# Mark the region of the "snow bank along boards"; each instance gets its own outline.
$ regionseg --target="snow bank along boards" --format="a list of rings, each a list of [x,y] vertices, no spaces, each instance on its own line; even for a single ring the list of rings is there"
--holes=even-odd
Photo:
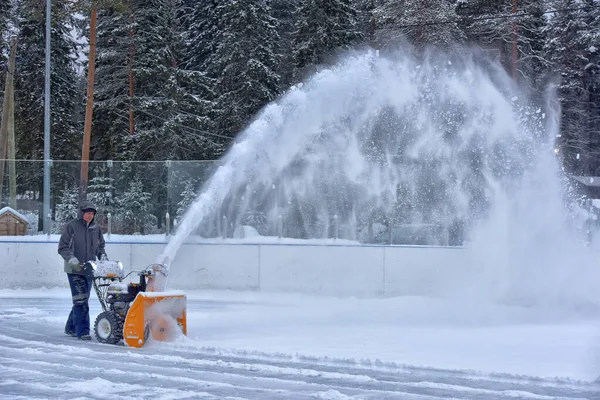
[[[164,264],[152,264],[142,271],[138,272],[140,279],[139,283],[122,284],[124,278],[122,265],[117,262],[105,262],[91,263],[94,269],[94,287],[103,309],[102,313],[97,317],[94,328],[97,340],[103,343],[117,344],[122,338],[129,347],[142,347],[147,340],[168,341],[177,337],[180,333],[187,334],[186,317],[186,297],[184,293],[179,291],[164,291],[164,283],[169,269]]]

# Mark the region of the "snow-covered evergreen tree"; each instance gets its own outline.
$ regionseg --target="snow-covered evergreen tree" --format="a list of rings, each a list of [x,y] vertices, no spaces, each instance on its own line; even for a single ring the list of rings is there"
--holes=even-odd
[[[548,34],[548,41],[546,47],[547,58],[552,64],[552,70],[559,75],[555,78],[560,78],[559,83],[558,93],[562,111],[560,131],[560,138],[557,145],[564,163],[568,171],[583,175],[585,166],[582,162],[582,156],[587,152],[589,141],[585,134],[586,128],[586,92],[583,82],[583,74],[587,61],[585,57],[585,45],[582,40],[582,34],[586,27],[583,12],[580,8],[581,4],[579,0],[555,0],[552,6],[559,10],[549,21]]]
[[[309,69],[314,66],[325,63],[328,57],[334,57],[336,53],[350,48],[364,39],[357,22],[357,12],[351,0],[303,0],[297,9],[293,43],[293,52],[298,78],[302,78],[302,70]]]
[[[43,100],[44,76],[45,14],[43,5],[39,1],[24,0],[19,3],[18,14],[18,45],[19,63],[18,74],[15,74],[15,128],[17,135],[17,153],[19,158],[40,159],[43,151]],[[80,152],[78,136],[79,127],[75,123],[74,111],[76,102],[80,102],[84,97],[78,92],[77,79],[76,43],[71,34],[71,30],[75,24],[71,15],[72,1],[60,0],[53,3],[51,57],[52,66],[51,81],[51,112],[52,132],[51,151],[53,159],[74,159]]]
[[[177,208],[175,218],[179,223],[188,209],[197,197],[196,186],[195,180],[190,179],[186,181],[184,190],[181,194],[181,200],[177,204]]]
[[[447,0],[422,0],[418,1],[408,0],[389,0],[377,6],[373,11],[376,41],[378,45],[384,47],[397,45],[406,39],[412,44],[418,47],[433,45],[434,46],[446,46],[465,41],[464,34],[458,23],[454,5]]]
[[[61,192],[55,208],[55,215],[53,229],[53,233],[61,233],[64,225],[73,219],[77,218],[78,214],[79,194],[77,186],[71,187],[65,185]]]
[[[184,69],[183,64],[185,43],[182,34],[183,21],[178,18],[178,2],[171,0],[149,0],[137,2],[132,14],[135,21],[133,40],[135,51],[133,66],[135,77],[135,94],[133,100],[136,123],[135,134],[124,141],[124,154],[128,159],[149,160],[161,160],[200,159],[212,157],[218,146],[210,135],[212,119],[210,114],[212,94],[205,75],[198,70]]]
[[[114,187],[113,180],[110,176],[107,166],[101,166],[94,168],[93,177],[90,180],[87,189],[87,199],[97,206],[96,222],[103,226],[105,225],[106,219],[109,212],[114,216],[113,195]]]
[[[43,160],[44,108],[45,33],[45,11],[44,4],[33,0],[24,0],[19,3],[16,11],[18,36],[18,65],[15,77],[15,121],[16,153],[17,159]],[[51,157],[55,160],[72,160],[79,157],[81,138],[83,130],[75,115],[78,103],[82,101],[83,95],[78,89],[76,50],[76,43],[71,34],[74,24],[71,11],[73,2],[64,0],[53,1],[51,49],[52,70],[51,75]],[[42,181],[41,162],[29,170],[23,170],[19,179],[20,187],[32,190],[41,189]],[[53,178],[55,183],[67,180],[66,166],[57,164]],[[61,183],[52,187],[55,198],[59,195],[56,191],[61,189]]]
[[[133,136],[126,137],[122,144],[123,155],[129,160],[163,160],[168,159],[169,146],[165,145],[168,139],[162,128],[173,111],[174,105],[169,92],[172,84],[175,79],[174,72],[176,62],[175,53],[176,43],[172,29],[172,13],[167,0],[143,0],[135,2],[130,12],[133,21],[130,46],[132,46],[133,60],[132,68],[134,76],[134,96],[132,100],[135,118],[135,131]]]
[[[583,56],[587,62],[584,68],[583,79],[586,99],[587,103],[586,116],[586,131],[585,136],[589,139],[590,145],[590,149],[586,157],[585,173],[596,177],[600,172],[600,154],[598,150],[600,147],[600,3],[596,0],[584,0],[586,17],[584,18],[585,26],[583,30],[583,47],[584,51]]]
[[[375,29],[376,25],[374,16],[375,6],[382,2],[379,0],[354,0],[354,5],[357,11],[357,18],[358,26],[361,32],[364,36],[367,43],[372,43],[375,38]]]
[[[292,51],[292,42],[295,20],[296,16],[295,12],[297,0],[271,0],[272,16],[277,20],[277,31],[280,38],[280,45],[278,50],[281,55],[281,61],[278,69],[278,73],[281,77],[280,84],[280,89],[282,92],[288,89],[291,85],[293,79],[294,65],[294,61]]]
[[[217,18],[216,9],[220,2],[216,0],[195,1],[193,0],[180,0],[181,3],[179,9],[181,24],[183,28],[183,36],[185,40],[186,49],[186,56],[183,61],[184,68],[189,70],[206,71],[209,69],[209,56],[216,51],[220,22]]]
[[[8,27],[9,17],[11,13],[12,5],[12,0],[0,0],[0,121],[1,117],[3,100],[7,57],[9,50],[9,32]]]
[[[130,34],[132,27],[130,23],[130,13],[124,9],[108,8],[99,10],[97,21],[97,49],[95,79],[94,108],[91,141],[91,159],[119,159],[121,155],[119,151],[119,146],[125,138],[129,136],[129,107],[130,103],[129,86],[130,57],[133,53],[133,48],[130,42]]]
[[[12,6],[12,0],[0,0],[0,48],[5,51],[0,52],[0,57],[5,57],[7,48],[8,38],[8,27],[9,17],[11,12]],[[0,58],[0,60],[5,60],[5,58]]]
[[[246,226],[250,226],[256,229],[259,234],[265,236],[268,232],[268,220],[267,216],[264,212],[260,211],[248,211],[243,217],[241,221],[241,225]]]
[[[152,213],[153,209],[152,199],[152,195],[144,190],[143,183],[138,175],[132,181],[127,191],[120,195],[116,200],[115,214],[114,218],[116,230],[120,233],[127,234],[133,234],[138,233],[143,234],[147,234],[152,232],[156,225],[157,219]]]
[[[549,68],[549,64],[545,58],[544,47],[546,40],[546,27],[547,21],[544,13],[545,9],[542,3],[536,0],[528,0],[521,3],[521,12],[523,15],[514,22],[518,24],[516,28],[517,39],[518,61],[516,66],[518,74],[516,78],[519,82],[528,87],[540,97],[545,88],[543,79],[546,75]]]
[[[222,136],[233,137],[244,127],[259,110],[278,96],[280,77],[277,72],[280,60],[277,49],[279,40],[276,21],[272,16],[272,11],[268,0],[221,0],[215,10],[220,29],[217,35],[217,44],[207,61],[209,75],[216,79],[217,105],[220,114],[217,118],[217,132]]]
[[[518,0],[516,12],[513,0],[464,0],[456,3],[456,12],[461,18],[461,25],[469,42],[475,43],[502,63],[509,73],[515,72],[515,78],[527,88],[539,93],[543,84],[542,80],[549,67],[545,54],[544,48],[547,30],[546,25],[547,21],[546,6],[541,0]],[[517,41],[517,63],[513,66],[513,43],[516,37]]]

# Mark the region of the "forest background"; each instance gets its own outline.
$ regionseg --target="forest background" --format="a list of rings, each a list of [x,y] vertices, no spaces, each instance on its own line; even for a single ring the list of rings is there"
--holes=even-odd
[[[89,16],[92,5],[98,8],[96,67],[88,197],[102,208],[101,220],[109,212],[116,217],[113,229],[125,233],[164,232],[167,214],[179,219],[235,138],[262,108],[313,72],[336,61],[336,57],[351,50],[369,48],[392,52],[400,43],[408,42],[417,57],[428,47],[479,52],[501,64],[532,96],[532,101],[543,101],[549,83],[558,82],[558,99],[562,110],[560,136],[555,144],[567,174],[600,176],[600,0],[140,0],[52,1],[51,72],[51,145],[52,173],[51,208],[57,228],[72,216],[77,202],[86,99]],[[0,106],[3,98],[10,35],[17,35],[17,56],[14,80],[14,110],[19,208],[39,216],[43,181],[45,1],[37,0],[0,0]],[[0,202],[6,205],[8,185],[4,184]]]

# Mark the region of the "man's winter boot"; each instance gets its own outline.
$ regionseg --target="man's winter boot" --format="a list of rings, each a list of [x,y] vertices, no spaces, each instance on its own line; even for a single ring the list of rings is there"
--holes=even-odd
[[[81,336],[77,339],[82,340],[91,340],[91,337],[88,333],[87,335],[85,334]]]

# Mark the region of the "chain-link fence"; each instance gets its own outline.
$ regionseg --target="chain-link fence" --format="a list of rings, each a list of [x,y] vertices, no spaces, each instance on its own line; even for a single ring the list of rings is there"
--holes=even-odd
[[[50,203],[52,233],[59,233],[63,224],[76,216],[77,205],[84,197],[96,204],[98,208],[97,222],[107,231],[109,227],[109,213],[112,233],[139,234],[167,233],[167,219],[172,225],[194,198],[199,188],[209,178],[218,162],[210,161],[176,162],[171,161],[153,162],[89,161],[88,166],[87,186],[82,184],[82,161],[51,161],[51,180]],[[29,234],[35,234],[43,230],[43,184],[44,162],[40,160],[14,160],[14,186],[10,182],[11,171],[7,168],[0,193],[0,208],[9,206],[27,218],[29,225]]]
[[[76,217],[78,204],[84,197],[99,207],[96,219],[105,233],[133,235],[168,234],[173,233],[189,208],[219,166],[220,161],[172,161],[154,162],[90,161],[87,166],[87,185],[82,185],[82,161],[53,161],[51,165],[50,217],[48,221],[49,226],[44,229],[42,212],[44,203],[43,194],[44,161],[39,160],[15,160],[14,165],[15,186],[10,184],[10,170],[5,174],[0,195],[0,208],[10,206],[28,220],[28,234],[33,235],[43,233],[60,233],[65,223]],[[462,243],[462,227],[457,220],[452,225],[431,221],[415,223],[401,216],[406,210],[398,199],[394,200],[397,211],[387,214],[380,209],[358,204],[356,198],[349,195],[346,187],[324,188],[312,197],[290,196],[279,190],[283,182],[243,187],[223,195],[220,201],[195,229],[194,234],[207,238],[246,238],[250,235],[304,239],[347,239],[365,243],[388,244],[454,245]],[[362,216],[355,213],[361,206],[365,211]]]

